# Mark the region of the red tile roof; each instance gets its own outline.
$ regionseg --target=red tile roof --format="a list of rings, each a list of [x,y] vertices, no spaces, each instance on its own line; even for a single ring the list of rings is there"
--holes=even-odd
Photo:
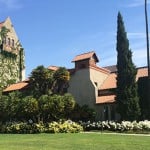
[[[58,70],[60,68],[56,66],[49,66],[48,69],[54,71]]]
[[[109,103],[114,103],[115,101],[115,95],[110,95],[106,96],[103,96],[97,97],[96,102],[96,104],[100,104]]]
[[[27,82],[18,82],[20,83],[13,84],[9,86],[5,89],[4,88],[3,92],[8,92],[18,90],[25,88],[28,84]]]
[[[99,62],[99,61],[94,51],[92,51],[90,52],[78,55],[71,61],[74,62],[82,60],[89,59],[94,56],[95,57],[97,62]]]
[[[89,67],[98,71],[108,74],[110,74],[110,70],[109,70],[105,68],[99,67],[95,65],[90,65]]]
[[[148,76],[148,68],[146,67],[141,67],[143,68],[138,68],[136,77],[136,81],[139,79],[137,78],[144,77]]]
[[[113,72],[111,73],[116,72],[117,72],[117,66],[115,65],[111,65],[113,66],[107,66],[103,68],[110,70],[110,72]]]
[[[106,79],[102,85],[100,89],[101,90],[105,89],[116,88],[116,81],[117,83],[116,78],[117,77],[116,73],[111,73]],[[137,68],[136,82],[138,79],[138,78],[148,76],[148,68],[144,67],[146,68],[142,67],[144,68]]]
[[[111,73],[106,79],[100,88],[100,90],[114,88],[116,88],[116,77],[117,77],[116,73]]]

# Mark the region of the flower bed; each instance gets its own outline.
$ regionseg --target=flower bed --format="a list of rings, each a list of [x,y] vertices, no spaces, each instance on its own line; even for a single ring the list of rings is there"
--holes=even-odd
[[[146,120],[144,121],[138,121],[140,122],[134,121],[133,122],[127,121],[123,121],[120,123],[112,121],[103,121],[93,122],[87,121],[89,122],[84,122],[80,121],[80,125],[82,125],[85,131],[96,130],[106,130],[111,131],[126,132],[130,131],[135,132],[148,132],[149,134],[150,130],[150,121]]]
[[[83,131],[83,127],[80,125],[76,123],[69,120],[68,121],[64,121],[63,123],[63,121],[47,123],[46,124],[40,123],[33,123],[27,122],[29,123],[23,122],[10,122],[5,124],[1,124],[0,127],[0,133],[9,133],[24,134],[28,133],[28,134],[32,133],[30,134],[37,133],[77,133]]]

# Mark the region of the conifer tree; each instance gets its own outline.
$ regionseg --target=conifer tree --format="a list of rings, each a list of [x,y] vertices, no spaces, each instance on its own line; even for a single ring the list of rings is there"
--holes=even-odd
[[[136,76],[137,72],[136,68],[132,61],[132,53],[130,49],[129,48],[129,43],[125,29],[123,19],[121,14],[119,11],[117,21],[117,71],[118,69],[117,76],[117,91],[116,95],[117,107],[118,112],[121,116],[121,120],[128,120],[132,121],[133,120],[137,120],[140,114],[139,100],[137,92]]]

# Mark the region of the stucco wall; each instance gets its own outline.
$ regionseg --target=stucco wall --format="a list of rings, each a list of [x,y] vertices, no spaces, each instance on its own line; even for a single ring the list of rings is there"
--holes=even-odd
[[[87,69],[83,69],[77,70],[72,76],[71,74],[71,78],[69,82],[69,87],[68,92],[72,94],[74,97],[77,103],[81,105],[87,104],[90,108],[94,108],[97,114],[97,117],[95,118],[99,119],[101,118],[103,110],[103,105],[96,105],[96,98],[98,95],[98,90],[101,85],[107,77],[108,76],[107,74],[91,68],[85,68]],[[97,85],[95,84],[96,82],[97,84]]]
[[[69,87],[68,92],[72,94],[77,102],[78,103],[81,105],[87,104],[88,105],[93,108],[95,104],[95,89],[90,79],[90,71],[87,67],[87,69],[82,69],[77,71],[72,75],[70,80],[69,83]]]
[[[96,81],[97,85],[97,88],[100,89],[100,87],[105,80],[108,76],[108,74],[104,73],[94,69],[90,69],[90,78],[94,85],[96,84],[94,84]]]

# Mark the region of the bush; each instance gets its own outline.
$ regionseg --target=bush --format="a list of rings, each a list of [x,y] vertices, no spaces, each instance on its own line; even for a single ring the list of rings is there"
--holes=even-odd
[[[80,125],[76,123],[71,121],[72,120],[67,120],[69,121],[63,121],[65,122],[59,121],[61,122],[56,122],[48,123],[47,126],[46,132],[49,133],[77,133],[83,131],[83,127]]]
[[[53,122],[45,124],[41,123],[25,122],[9,122],[5,124],[0,124],[0,133],[10,133],[21,134],[25,134],[42,133],[77,133],[83,131],[83,127],[80,125],[76,123],[71,121],[72,120],[68,120],[68,121],[61,122],[63,121],[55,122],[53,120]]]
[[[10,122],[8,123],[7,123],[3,125],[1,125],[1,128],[0,133],[8,133],[23,134],[28,134],[33,133],[31,134],[36,133],[42,133],[44,131],[44,127],[43,124],[32,123],[32,124],[24,122]]]
[[[140,122],[132,121],[134,122],[127,121],[123,121],[120,123],[119,123],[112,121],[103,121],[93,122],[87,121],[89,122],[84,122],[80,121],[80,125],[82,125],[85,131],[96,130],[106,130],[113,131],[126,132],[130,131],[135,132],[150,132],[150,121],[146,120],[144,121],[138,121]]]

